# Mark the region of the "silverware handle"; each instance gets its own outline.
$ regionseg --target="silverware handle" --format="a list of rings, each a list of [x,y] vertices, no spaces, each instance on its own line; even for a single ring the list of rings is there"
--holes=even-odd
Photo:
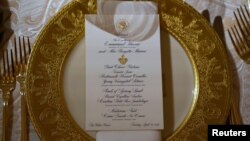
[[[28,115],[27,114],[27,107],[26,103],[25,90],[25,76],[24,74],[20,74],[17,76],[17,80],[20,85],[20,89],[21,103],[21,141],[28,141],[28,134],[27,119]]]
[[[3,113],[2,117],[3,116],[2,131],[2,141],[9,141],[9,127],[8,129],[9,125],[9,119],[8,121],[9,113],[9,98],[3,98]],[[3,93],[3,95],[8,95],[5,93]]]
[[[25,95],[22,94],[21,97],[21,141],[28,141],[28,135],[27,120],[27,108]]]
[[[231,124],[235,125],[236,123],[236,125],[239,124],[243,124],[243,120],[242,122],[239,106],[239,99],[237,99],[239,96],[234,95],[232,101],[232,103],[230,113],[230,120]]]

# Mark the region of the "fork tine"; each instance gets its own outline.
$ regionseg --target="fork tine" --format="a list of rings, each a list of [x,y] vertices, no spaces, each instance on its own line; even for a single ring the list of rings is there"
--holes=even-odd
[[[238,17],[234,11],[234,13],[236,20],[238,26],[240,30],[240,33],[238,31],[235,26],[236,33],[237,31],[238,36],[241,37],[240,35],[241,32],[242,37],[242,38],[239,39],[241,39],[241,43],[242,42],[246,41],[248,47],[250,47],[250,45],[249,45],[247,37],[250,36],[250,35],[243,30],[246,28],[242,27],[242,26],[240,22]],[[239,10],[238,8],[237,10],[239,15],[240,15]],[[244,40],[242,39],[243,38],[244,38]],[[241,22],[243,22],[242,20]]]
[[[248,48],[249,45],[247,41],[246,40],[245,38],[243,41],[243,38],[241,36],[239,31],[238,31],[236,26],[234,26],[234,30],[233,31],[236,36],[237,36],[239,49],[241,49],[241,53],[243,54]]]
[[[240,54],[240,52],[239,48],[238,48],[236,43],[233,37],[233,33],[230,33],[233,32],[233,28],[232,28],[228,30],[229,36],[233,44],[233,45],[235,48],[238,54]],[[230,31],[230,30],[231,30],[232,31]]]
[[[16,66],[18,62],[17,51],[17,40],[15,36],[14,41],[14,50],[15,60],[15,64]]]
[[[4,69],[3,64],[3,56],[1,57],[0,66],[0,78],[2,77],[3,71],[3,67]]]
[[[242,46],[241,41],[242,43],[242,39],[239,34],[236,26],[235,25],[232,29],[233,34],[235,37],[237,44],[236,43],[236,48],[238,48],[241,54],[244,50],[243,51],[244,48],[240,46]]]
[[[248,21],[245,15],[245,12],[244,12],[242,7],[239,8],[241,9],[237,9],[239,17],[240,17],[241,22],[244,27],[244,28],[248,35],[250,35],[250,33],[248,29],[249,23],[248,25]]]
[[[246,5],[245,5],[241,7],[240,7],[246,22],[249,27],[249,22],[248,22],[250,19],[250,14],[248,8],[247,9]],[[244,7],[244,10],[243,8]]]
[[[244,5],[244,8],[248,16],[248,18],[250,18],[250,14],[248,9],[246,5]]]
[[[7,70],[8,77],[9,76],[11,76],[11,73],[9,65],[10,67],[9,63],[10,65],[9,58],[9,54],[7,50],[6,51],[7,56],[6,54],[7,59],[6,57],[7,62],[6,60],[7,64],[7,68],[6,66]]]
[[[229,33],[229,37],[230,37],[233,44],[238,54],[241,55],[242,54],[244,50],[243,49],[245,48],[242,47],[240,35],[239,37],[237,33],[236,34],[237,30],[236,26],[233,26],[231,29],[231,33],[229,29],[228,31]]]
[[[243,29],[243,28],[236,13],[235,11],[234,14],[234,15],[236,19],[237,24],[243,36],[242,36],[246,41],[246,39],[245,36],[246,38],[245,31]],[[240,9],[237,9],[238,14],[240,12],[238,10]],[[236,31],[237,31],[237,30],[236,29]]]
[[[21,37],[19,37],[19,60],[22,65],[23,62],[22,55],[23,57],[22,52],[22,48],[21,41]]]
[[[6,55],[6,51],[4,51],[3,56],[3,75],[6,76],[6,57],[5,59]]]
[[[24,59],[24,62],[23,63],[27,64],[26,59],[27,59],[26,48],[25,43],[25,39],[23,35],[23,47],[24,57],[23,55]]]
[[[0,63],[1,63],[0,66],[1,64],[0,69],[0,77],[1,79],[4,75],[4,51],[3,54],[1,58],[1,62]]]
[[[14,61],[13,50],[11,48],[11,62],[12,66],[11,64],[12,68],[12,74],[14,77],[15,73],[15,66]]]
[[[29,37],[27,37],[28,41],[28,54],[32,53],[31,52],[31,47]]]

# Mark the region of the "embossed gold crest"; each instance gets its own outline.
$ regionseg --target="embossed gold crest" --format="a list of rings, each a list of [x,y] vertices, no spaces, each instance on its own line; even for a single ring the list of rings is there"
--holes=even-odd
[[[125,65],[127,63],[128,59],[128,57],[127,59],[125,55],[122,55],[119,59],[120,64]]]
[[[116,27],[117,25],[118,30],[121,32],[127,31],[127,30],[129,26],[128,20],[127,22],[125,19],[122,19],[118,21]]]

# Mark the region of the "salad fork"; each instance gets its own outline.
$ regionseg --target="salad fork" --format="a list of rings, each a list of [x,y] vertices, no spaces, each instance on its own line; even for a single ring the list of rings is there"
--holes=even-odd
[[[3,70],[1,70],[0,77],[0,89],[2,90],[3,106],[3,114],[2,137],[2,141],[9,141],[9,110],[10,112],[9,105],[10,99],[12,95],[12,93],[15,88],[16,83],[15,74],[15,70],[13,58],[13,53],[11,49],[11,57],[10,59],[9,56],[9,52],[6,50],[3,55],[1,68],[3,68]],[[11,58],[11,63],[10,65],[10,60]]]
[[[22,37],[22,41],[21,42],[21,37],[18,38],[18,43],[19,55],[17,55],[17,39],[15,39],[14,47],[16,64],[16,71],[17,71],[16,75],[16,79],[17,81],[20,85],[21,104],[21,141],[26,141],[28,140],[28,136],[27,119],[27,108],[25,96],[25,90],[26,92],[25,85],[26,71],[26,67],[28,59],[28,54],[30,54],[31,50],[29,38],[27,37],[28,48],[27,46],[26,48],[25,41],[25,37]]]

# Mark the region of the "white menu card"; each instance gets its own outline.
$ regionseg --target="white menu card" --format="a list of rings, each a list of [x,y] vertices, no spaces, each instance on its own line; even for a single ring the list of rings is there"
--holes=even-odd
[[[95,19],[101,19],[96,15],[86,15],[85,26],[86,50],[86,120],[85,124],[86,130],[133,130],[156,129],[163,129],[163,102],[162,93],[161,60],[160,47],[159,16],[154,14],[155,15],[102,15],[102,21]]]

